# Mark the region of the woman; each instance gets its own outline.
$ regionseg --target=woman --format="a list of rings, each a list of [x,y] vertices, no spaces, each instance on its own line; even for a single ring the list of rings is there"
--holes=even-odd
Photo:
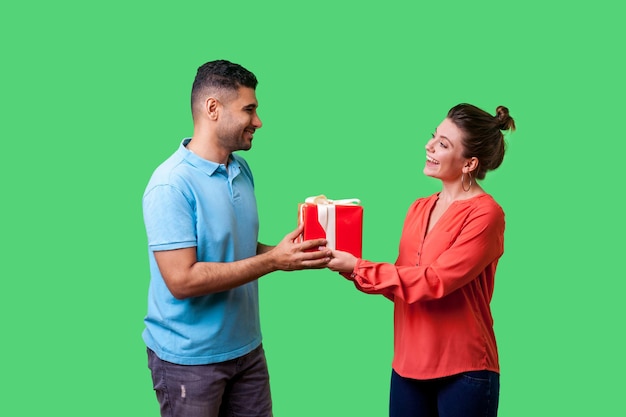
[[[471,104],[459,104],[451,109],[426,145],[425,175],[441,180],[442,188],[438,194],[416,200],[408,210],[399,246],[399,255],[395,264],[371,262],[340,251],[334,251],[329,268],[352,280],[359,291],[371,294],[382,294],[394,302],[394,354],[390,394],[390,417],[421,416],[496,416],[499,396],[499,363],[490,307],[497,264],[503,252],[504,214],[500,206],[476,181],[483,179],[488,171],[496,169],[503,160],[505,148],[502,130],[515,130],[515,125],[506,107],[498,106],[495,117]]]

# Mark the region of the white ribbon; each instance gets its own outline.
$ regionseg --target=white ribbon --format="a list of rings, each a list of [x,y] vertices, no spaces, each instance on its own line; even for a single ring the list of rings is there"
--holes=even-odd
[[[317,205],[318,222],[326,233],[327,247],[333,251],[336,247],[336,211],[335,209],[336,205],[341,205],[360,204],[360,199],[353,199],[331,200],[322,195],[305,198],[305,203],[313,204]]]
[[[332,200],[325,197],[325,195],[315,196],[309,197],[305,199],[305,203],[326,205],[330,204],[339,205],[360,204],[360,200],[355,198],[351,199]]]

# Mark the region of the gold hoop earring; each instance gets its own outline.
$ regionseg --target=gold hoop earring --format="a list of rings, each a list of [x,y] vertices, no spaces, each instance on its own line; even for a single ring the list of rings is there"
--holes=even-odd
[[[466,173],[462,173],[461,184],[463,191],[468,192],[470,191],[472,184],[472,180],[471,173],[468,173],[469,180],[469,184],[466,190],[465,186],[464,183],[465,183],[464,178],[464,174]]]

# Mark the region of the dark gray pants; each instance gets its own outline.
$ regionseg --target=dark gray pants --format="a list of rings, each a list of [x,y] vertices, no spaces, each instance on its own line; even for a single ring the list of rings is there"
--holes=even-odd
[[[272,405],[269,382],[269,376],[264,351],[262,345],[246,355],[229,361],[206,365],[180,365],[161,360],[152,350],[148,349],[148,364],[152,373],[153,385],[160,407],[162,417],[272,417]]]

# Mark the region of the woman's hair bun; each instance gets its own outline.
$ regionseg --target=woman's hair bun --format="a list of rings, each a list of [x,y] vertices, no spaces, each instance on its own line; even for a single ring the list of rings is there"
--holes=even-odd
[[[514,119],[510,116],[508,107],[502,106],[498,106],[496,110],[496,117],[498,121],[499,126],[498,126],[500,130],[510,130],[515,131],[515,124]]]

